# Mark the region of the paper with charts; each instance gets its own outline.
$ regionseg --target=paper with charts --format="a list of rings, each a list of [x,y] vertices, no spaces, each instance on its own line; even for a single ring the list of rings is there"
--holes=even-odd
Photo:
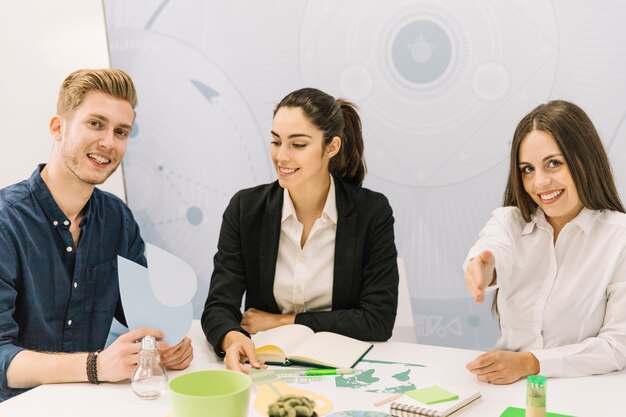
[[[445,373],[440,369],[427,367],[417,364],[404,363],[363,359],[355,367],[360,373],[335,376],[308,376],[302,375],[303,368],[286,367],[271,367],[278,378],[288,385],[324,396],[334,402],[333,416],[350,416],[367,417],[374,416],[376,412],[384,412],[389,409],[389,403],[377,407],[372,403],[387,397],[391,394],[407,392],[421,386],[431,385],[440,381],[445,381]],[[346,395],[346,390],[353,390],[352,394]],[[262,415],[254,413],[255,417]]]
[[[413,364],[383,361],[370,360],[364,359],[357,364],[355,368],[362,372],[355,374],[338,375],[335,379],[336,388],[347,388],[382,393],[403,393],[417,388],[415,384],[423,381],[427,381],[432,377],[435,370],[417,364]]]
[[[361,372],[354,374],[339,375],[333,378],[323,377],[313,377],[290,375],[287,370],[283,375],[280,370],[275,370],[278,377],[286,383],[291,384],[308,385],[311,390],[327,391],[329,384],[337,388],[344,388],[377,393],[403,393],[424,385],[431,384],[436,380],[441,379],[441,371],[436,369],[424,367],[424,365],[363,359],[354,367]]]

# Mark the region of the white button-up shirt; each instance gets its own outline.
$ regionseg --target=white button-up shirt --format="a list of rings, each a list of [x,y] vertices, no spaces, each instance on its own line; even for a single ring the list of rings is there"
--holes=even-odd
[[[507,207],[494,210],[491,218],[480,234],[480,239],[470,251],[464,265],[465,270],[468,261],[487,249],[495,255],[498,291],[498,303],[502,335],[497,344],[497,349],[532,352],[540,362],[540,374],[547,376],[578,376],[604,373],[624,368],[626,361],[626,215],[609,210],[599,211],[585,209],[562,229],[557,240],[553,244],[553,230],[541,210],[537,210],[529,223],[525,222],[517,208]]]
[[[273,290],[275,298],[279,307],[283,313],[298,313],[308,311],[330,311],[332,306],[333,279],[337,217],[336,199],[334,182],[331,175],[330,180],[330,187],[322,214],[315,222],[303,247],[300,244],[303,231],[303,225],[298,219],[289,192],[285,188],[282,211],[281,228]]]

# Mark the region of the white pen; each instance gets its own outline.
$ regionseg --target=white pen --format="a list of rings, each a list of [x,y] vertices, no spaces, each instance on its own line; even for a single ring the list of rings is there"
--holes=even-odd
[[[378,401],[374,402],[373,405],[377,407],[378,406],[382,406],[380,405],[386,404],[395,400],[399,399],[403,394],[399,393],[401,394],[396,394],[394,395]]]

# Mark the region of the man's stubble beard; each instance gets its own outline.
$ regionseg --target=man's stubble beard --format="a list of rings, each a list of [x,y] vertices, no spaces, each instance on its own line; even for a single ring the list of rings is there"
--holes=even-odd
[[[120,164],[119,163],[111,170],[107,174],[102,180],[98,179],[98,180],[87,178],[82,177],[78,172],[78,168],[80,165],[77,158],[68,155],[62,152],[62,158],[65,165],[74,175],[78,179],[83,182],[92,185],[101,185],[116,171]]]

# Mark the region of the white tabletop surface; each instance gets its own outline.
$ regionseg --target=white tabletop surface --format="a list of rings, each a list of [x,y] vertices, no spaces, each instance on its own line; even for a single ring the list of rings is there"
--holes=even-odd
[[[167,394],[156,400],[142,400],[135,396],[128,381],[114,384],[104,383],[97,386],[85,383],[62,384],[41,386],[0,404],[0,417],[14,416],[113,417],[150,416],[165,417],[169,415],[169,400]],[[476,389],[482,393],[481,398],[453,415],[464,417],[498,417],[507,406],[525,407],[525,381],[519,381],[511,385],[495,386],[477,381],[465,368],[465,364],[482,352],[476,351],[396,342],[377,343],[365,358],[370,359],[423,364],[443,378],[439,382]],[[548,380],[548,410],[579,417],[616,416],[626,415],[626,371],[604,375],[580,378],[552,378]],[[203,336],[198,320],[194,322],[190,335],[193,340],[195,359],[186,371],[205,369],[224,369],[223,364],[215,355]],[[387,397],[389,394],[373,394],[343,389],[333,411],[371,409],[373,400]],[[376,408],[387,413],[389,404]],[[182,372],[169,372],[170,378]],[[256,415],[251,409],[250,416]]]

